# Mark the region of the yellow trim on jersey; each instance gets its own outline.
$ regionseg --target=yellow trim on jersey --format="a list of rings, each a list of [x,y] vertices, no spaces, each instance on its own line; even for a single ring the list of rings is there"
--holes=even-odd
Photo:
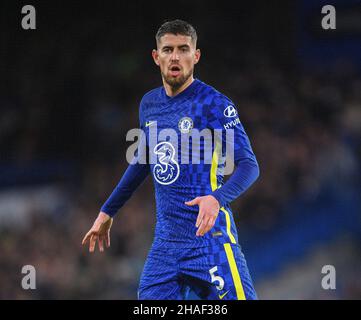
[[[211,190],[214,191],[218,188],[217,183],[217,171],[219,159],[219,145],[217,142],[213,153],[212,162],[210,173]],[[236,241],[231,231],[231,227],[230,218],[229,212],[223,207],[219,209],[223,212],[224,212],[226,219],[226,227],[227,233],[230,239],[231,243],[236,243]]]
[[[231,241],[231,243],[235,244],[236,242],[236,241],[232,233],[230,227],[231,229],[230,217],[229,213],[223,206],[220,210],[224,212],[225,213],[226,221],[226,225],[227,233]]]
[[[226,253],[228,262],[230,266],[231,273],[235,287],[238,301],[239,300],[246,300],[246,299],[245,295],[240,276],[238,270],[235,260],[233,252],[230,244],[225,242],[224,246]]]
[[[218,152],[219,154],[219,145],[220,144],[216,143],[212,158],[212,162],[210,174],[211,190],[214,191],[218,188],[217,183],[217,172],[219,157]]]

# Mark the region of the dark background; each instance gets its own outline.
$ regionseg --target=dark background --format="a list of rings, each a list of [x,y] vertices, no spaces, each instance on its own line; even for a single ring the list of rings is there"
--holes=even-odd
[[[227,95],[236,105],[260,165],[261,176],[249,190],[232,204],[240,240],[260,299],[357,299],[361,298],[360,265],[360,223],[361,59],[361,1],[260,1],[211,3],[202,1],[177,3],[161,1],[154,3],[134,1],[38,1],[34,2],[2,1],[0,7],[0,299],[135,299],[139,279],[153,235],[155,216],[153,188],[149,177],[116,216],[112,230],[112,247],[104,254],[88,254],[81,241],[105,201],[127,166],[125,152],[130,143],[125,140],[127,131],[138,126],[138,106],[143,94],[161,84],[160,74],[151,57],[156,30],[165,20],[180,18],[192,23],[197,30],[202,56],[194,75]],[[337,9],[337,30],[321,29],[321,7],[332,3]],[[21,267],[30,264],[37,269],[37,290],[21,289]],[[23,30],[21,8],[28,3],[36,8],[36,30]],[[336,290],[322,290],[323,265],[334,265],[337,275]]]

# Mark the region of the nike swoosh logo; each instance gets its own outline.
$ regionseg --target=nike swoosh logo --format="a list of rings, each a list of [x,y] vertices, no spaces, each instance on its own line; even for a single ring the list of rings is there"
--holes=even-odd
[[[220,300],[221,300],[228,294],[229,290],[227,291],[223,294],[222,295],[218,295]]]
[[[148,127],[157,121],[148,121],[145,123],[145,127]]]

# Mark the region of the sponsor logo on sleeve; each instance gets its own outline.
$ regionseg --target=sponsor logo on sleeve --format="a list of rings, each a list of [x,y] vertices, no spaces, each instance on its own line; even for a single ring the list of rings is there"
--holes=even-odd
[[[237,116],[238,114],[234,106],[230,105],[224,110],[224,116],[228,118],[232,118]]]

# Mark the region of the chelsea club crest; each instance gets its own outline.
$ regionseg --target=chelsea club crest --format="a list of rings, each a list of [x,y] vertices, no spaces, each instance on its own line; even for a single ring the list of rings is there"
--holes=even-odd
[[[191,118],[187,117],[182,117],[184,118],[181,118],[178,124],[178,127],[181,133],[189,133],[193,128],[193,120]]]

